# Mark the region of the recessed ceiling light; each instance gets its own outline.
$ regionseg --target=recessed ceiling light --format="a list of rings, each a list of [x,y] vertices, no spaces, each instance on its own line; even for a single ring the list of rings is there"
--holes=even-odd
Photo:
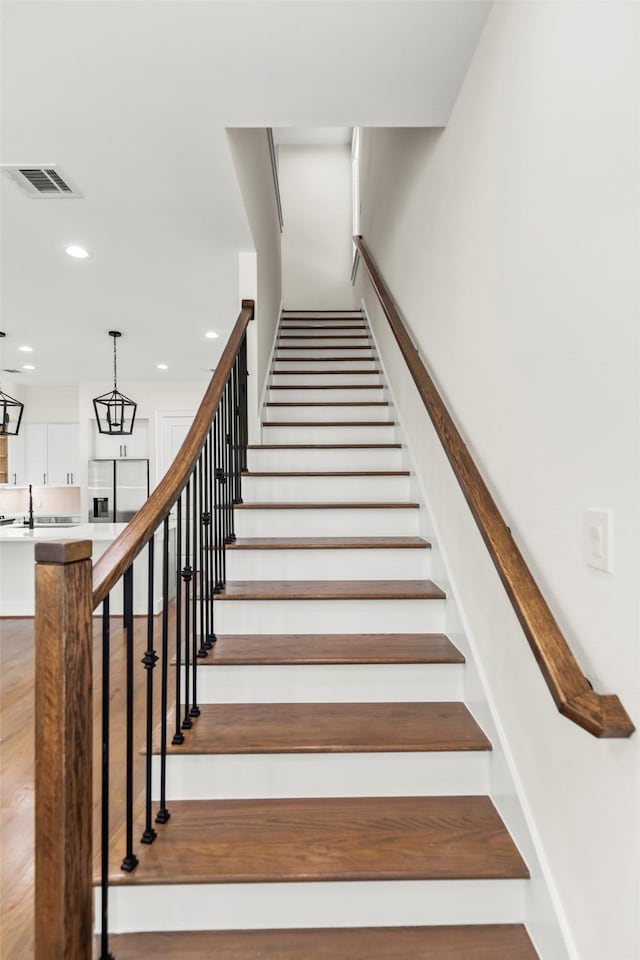
[[[31,364],[24,364],[23,367],[24,371],[25,370],[31,371],[35,369],[35,366]]]
[[[27,345],[23,345],[19,347],[19,350],[23,352],[33,352],[33,348]]]
[[[168,365],[164,363],[160,363],[156,365],[159,370],[166,370],[168,369]]]
[[[84,259],[89,257],[88,251],[84,248],[80,246],[76,245],[71,245],[65,248],[65,252],[70,256],[74,258]]]
[[[211,331],[209,331],[205,334],[206,338],[212,339],[216,339],[219,336],[217,332]]]

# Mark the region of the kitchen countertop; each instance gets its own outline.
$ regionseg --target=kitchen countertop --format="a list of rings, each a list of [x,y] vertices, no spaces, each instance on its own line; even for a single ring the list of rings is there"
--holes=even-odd
[[[0,526],[0,542],[15,541],[70,540],[113,541],[126,527],[127,523],[81,523],[73,525],[53,525],[41,526],[30,530],[28,526],[14,525]]]

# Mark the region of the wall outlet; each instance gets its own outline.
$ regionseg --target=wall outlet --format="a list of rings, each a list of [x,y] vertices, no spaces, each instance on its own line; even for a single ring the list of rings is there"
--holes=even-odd
[[[585,560],[588,566],[608,572],[612,572],[613,566],[613,512],[609,509],[588,508],[586,512],[585,523]]]

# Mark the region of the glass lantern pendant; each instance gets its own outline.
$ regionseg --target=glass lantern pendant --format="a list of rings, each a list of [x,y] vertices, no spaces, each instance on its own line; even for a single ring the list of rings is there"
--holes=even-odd
[[[93,402],[99,433],[116,435],[131,434],[133,430],[137,404],[117,390],[117,370],[116,347],[117,340],[122,334],[118,331],[109,331],[109,335],[113,338],[114,383],[113,390],[94,399]]]
[[[0,386],[0,436],[18,435],[24,407],[23,403],[3,392]],[[4,338],[6,334],[0,331],[0,338]]]

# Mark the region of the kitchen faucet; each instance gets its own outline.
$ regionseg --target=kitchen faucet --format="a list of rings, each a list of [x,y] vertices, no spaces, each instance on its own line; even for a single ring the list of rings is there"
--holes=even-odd
[[[24,521],[28,524],[29,529],[34,529],[33,503],[32,490],[32,486],[33,485],[29,484],[29,514],[28,521]]]

